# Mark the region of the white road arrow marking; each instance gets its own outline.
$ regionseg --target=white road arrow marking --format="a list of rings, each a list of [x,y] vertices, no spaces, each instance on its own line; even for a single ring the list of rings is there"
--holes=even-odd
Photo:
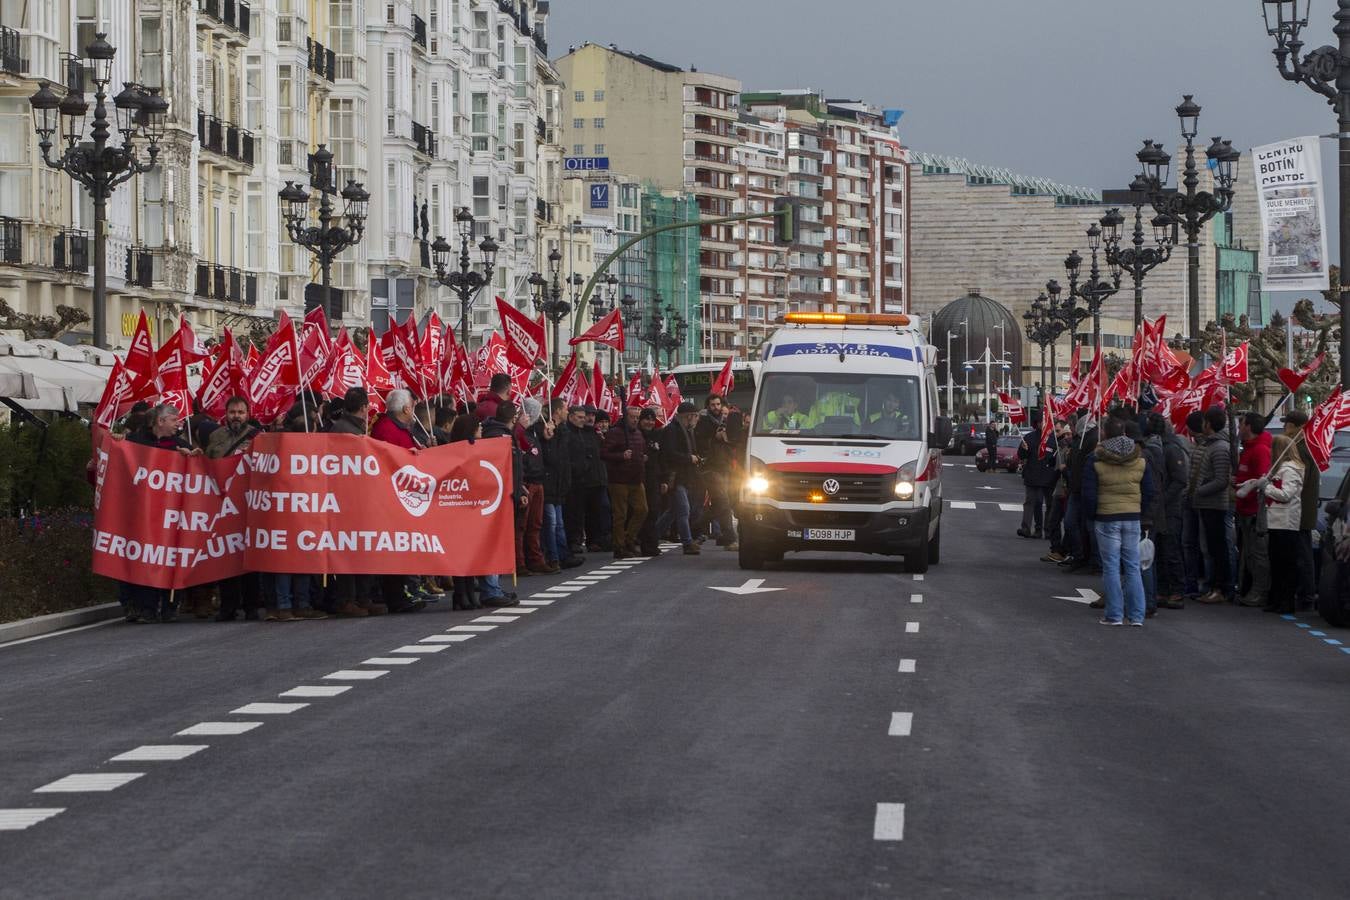
[[[1100,595],[1094,590],[1087,588],[1077,588],[1079,596],[1057,596],[1053,599],[1061,599],[1079,603],[1088,604],[1100,599]]]
[[[785,590],[782,588],[769,588],[763,587],[764,579],[747,579],[743,585],[736,587],[728,587],[714,586],[712,589],[736,595],[745,595]]]

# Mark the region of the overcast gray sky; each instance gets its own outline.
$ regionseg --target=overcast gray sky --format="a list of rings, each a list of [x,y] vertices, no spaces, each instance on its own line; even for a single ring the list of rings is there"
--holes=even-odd
[[[1206,138],[1220,133],[1243,149],[1284,138],[1335,131],[1331,108],[1307,88],[1280,80],[1257,0],[716,0],[554,0],[549,51],[556,56],[585,40],[640,51],[670,63],[738,77],[748,89],[805,87],[906,111],[900,127],[906,143],[916,149],[953,155],[1063,182],[1097,188],[1126,186],[1138,166],[1133,156],[1144,137],[1177,141],[1176,106],[1185,90],[1204,107],[1200,128]],[[1313,47],[1330,42],[1334,0],[1315,0],[1307,42]],[[1334,161],[1334,146],[1323,143],[1324,160]]]

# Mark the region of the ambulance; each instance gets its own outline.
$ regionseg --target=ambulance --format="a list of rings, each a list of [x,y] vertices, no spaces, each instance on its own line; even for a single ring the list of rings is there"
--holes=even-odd
[[[951,420],[940,414],[935,370],[937,349],[927,344],[916,317],[888,314],[791,313],[763,350],[749,427],[744,481],[738,496],[739,562],[742,569],[758,569],[792,551],[858,552],[903,557],[906,572],[922,573],[939,561],[942,502],[941,457],[951,438]]]

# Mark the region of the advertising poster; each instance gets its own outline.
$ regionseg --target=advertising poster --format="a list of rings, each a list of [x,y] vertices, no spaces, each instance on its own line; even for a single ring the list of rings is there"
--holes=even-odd
[[[1329,288],[1329,275],[1326,218],[1319,141],[1315,135],[1259,147],[1253,150],[1262,231],[1261,272],[1266,290],[1325,290]]]

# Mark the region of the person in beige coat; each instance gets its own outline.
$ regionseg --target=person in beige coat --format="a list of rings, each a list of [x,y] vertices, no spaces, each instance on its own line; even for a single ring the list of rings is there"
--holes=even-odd
[[[1267,534],[1271,576],[1271,589],[1265,611],[1292,614],[1295,610],[1295,590],[1299,582],[1298,574],[1302,504],[1301,495],[1305,477],[1305,465],[1292,440],[1283,434],[1274,437],[1271,448],[1273,464],[1268,475],[1243,482],[1238,489],[1238,496],[1245,496],[1255,490],[1263,494],[1265,526]]]

